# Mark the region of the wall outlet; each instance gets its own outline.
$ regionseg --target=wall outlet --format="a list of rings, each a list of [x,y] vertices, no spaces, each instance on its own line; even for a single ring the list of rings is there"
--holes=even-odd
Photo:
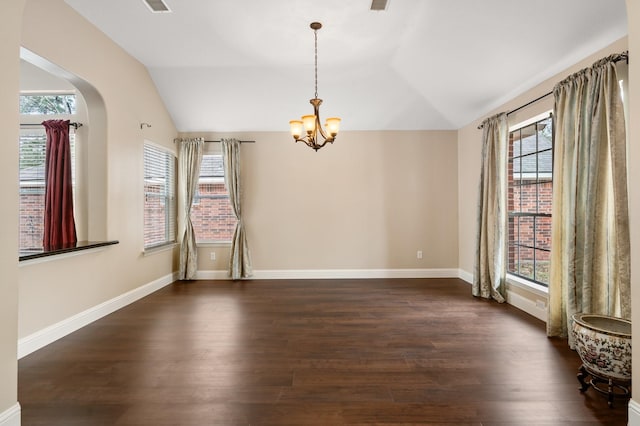
[[[542,309],[546,308],[546,302],[542,300],[536,300],[536,307],[540,309]]]
[[[422,250],[418,250],[417,253],[417,259],[421,259],[423,258],[423,254]]]
[[[210,260],[215,261],[216,259],[216,252],[210,252]]]

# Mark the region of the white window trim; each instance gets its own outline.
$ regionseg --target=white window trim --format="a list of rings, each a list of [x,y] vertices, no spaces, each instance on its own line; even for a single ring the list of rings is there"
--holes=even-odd
[[[523,121],[509,126],[508,133],[512,132],[520,129],[549,117],[553,112],[553,110],[549,110]]]
[[[230,247],[231,245],[231,241],[201,241],[196,244],[198,248],[217,247]]]
[[[544,297],[548,297],[548,287],[547,287],[514,275],[507,273],[506,276],[506,280],[509,285],[527,290],[539,296]]]
[[[539,284],[521,277],[513,275],[507,272],[506,275],[506,282],[510,285],[530,291],[542,297],[548,297],[548,287]],[[553,114],[553,110],[549,110],[516,124],[509,126],[509,133],[520,129],[547,118]]]
[[[171,243],[167,243],[150,247],[144,248],[143,247],[142,253],[144,257],[171,250],[175,249],[179,244],[176,242],[169,242]]]

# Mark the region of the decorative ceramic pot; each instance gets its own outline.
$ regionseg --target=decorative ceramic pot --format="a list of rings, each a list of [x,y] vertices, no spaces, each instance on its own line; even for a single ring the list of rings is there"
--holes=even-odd
[[[631,382],[631,322],[624,319],[594,314],[578,313],[573,316],[572,331],[575,338],[575,347],[587,372],[604,379],[620,382]]]

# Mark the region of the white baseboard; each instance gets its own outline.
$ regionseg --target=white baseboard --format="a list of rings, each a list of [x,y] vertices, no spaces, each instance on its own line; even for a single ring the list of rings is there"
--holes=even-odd
[[[177,279],[177,273],[167,275],[93,307],[45,328],[18,340],[18,359],[23,357],[79,329],[101,318],[150,294],[173,282]]]
[[[537,318],[546,323],[547,321],[547,315],[546,301],[543,302],[546,303],[542,306],[539,306],[535,301],[522,296],[520,294],[507,290],[506,302],[511,305]]]
[[[197,270],[195,277],[196,280],[230,280],[227,270],[207,270],[203,271]]]
[[[640,426],[640,403],[636,402],[635,400],[631,399],[628,405],[628,426]]]
[[[13,406],[1,413],[0,414],[0,426],[21,426],[21,409],[20,404],[16,402]]]
[[[251,278],[256,279],[365,279],[390,278],[459,278],[459,269],[339,269],[337,270],[256,270]],[[226,271],[213,270],[211,271],[198,271],[196,275],[196,279],[210,279],[221,280],[230,279]]]
[[[460,269],[458,271],[458,278],[459,278],[465,281],[470,284],[474,283],[473,282],[473,274],[467,271]]]
[[[547,300],[546,296],[539,296],[534,292],[530,292],[532,297],[536,300],[530,299],[512,291],[507,290],[506,302],[511,305],[537,318],[546,323],[548,315],[546,304],[547,304]],[[471,285],[473,282],[473,274],[461,269],[460,268],[458,277]]]

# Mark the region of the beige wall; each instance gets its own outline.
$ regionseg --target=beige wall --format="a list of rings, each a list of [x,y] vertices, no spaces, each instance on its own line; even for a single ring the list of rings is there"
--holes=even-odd
[[[18,155],[18,144],[2,143],[0,147],[0,190],[3,200],[0,204],[0,258],[0,270],[2,271],[0,283],[0,415],[17,403],[17,343],[18,303],[18,267],[17,262],[18,228],[17,216],[18,206],[18,188],[15,180],[18,175],[18,166],[15,160]],[[19,85],[19,53],[20,33],[24,1],[13,1],[3,4],[3,21],[0,27],[0,91],[0,121],[0,140],[10,141],[18,139],[19,120],[17,108]]]
[[[640,3],[636,0],[627,0],[627,10],[629,34],[630,65],[629,84],[630,94],[629,101],[630,109],[629,136],[630,145],[628,162],[629,166],[629,192],[631,239],[632,318],[632,323],[640,325],[640,176],[640,128],[640,66],[636,57],[640,52]],[[636,350],[633,354],[633,372],[632,383],[640,383],[640,351]],[[634,413],[629,414],[629,425],[635,426],[640,425],[640,412],[636,406]],[[632,329],[632,338],[634,342],[640,341],[640,328],[635,325]],[[633,392],[633,401],[640,401],[637,394]]]
[[[88,229],[89,239],[120,240],[119,244],[100,251],[41,263],[21,265],[19,269],[19,337],[24,337],[140,286],[171,274],[175,266],[175,249],[143,257],[143,207],[142,164],[143,142],[147,139],[172,149],[176,130],[144,66],[135,60],[69,7],[61,0],[27,0],[22,27],[22,45],[69,76],[85,97],[89,110],[89,118],[83,130],[90,154],[89,177],[91,184]],[[48,25],[52,20],[65,23],[63,31],[51,31]],[[152,128],[140,130],[140,122],[150,123]],[[17,210],[14,205],[10,213],[3,216],[13,218]],[[18,256],[14,247],[11,258]],[[17,154],[2,157],[15,159]]]
[[[274,132],[222,134],[204,134],[205,138],[235,137],[242,140],[256,140],[255,144],[242,144],[242,167],[246,225],[255,269],[259,271],[291,270],[390,269],[426,269],[457,268],[457,188],[456,131],[430,131],[346,132],[340,134],[335,143],[316,152],[301,143],[296,144],[288,133]],[[225,270],[228,258],[228,249],[207,247],[199,249],[199,270]],[[217,262],[210,261],[209,251],[217,251]],[[417,250],[423,250],[423,260],[416,259]]]
[[[590,66],[597,60],[611,53],[617,53],[627,50],[627,39],[623,38],[606,48],[594,54],[521,95],[459,130],[458,137],[458,209],[460,213],[458,226],[459,234],[459,268],[469,274],[473,273],[475,247],[476,217],[476,208],[478,192],[482,131],[476,128],[486,117],[499,112],[515,109],[542,95],[552,91],[555,85],[569,75],[583,68]],[[519,123],[553,108],[553,96],[549,96],[542,100],[509,116],[510,125]]]

